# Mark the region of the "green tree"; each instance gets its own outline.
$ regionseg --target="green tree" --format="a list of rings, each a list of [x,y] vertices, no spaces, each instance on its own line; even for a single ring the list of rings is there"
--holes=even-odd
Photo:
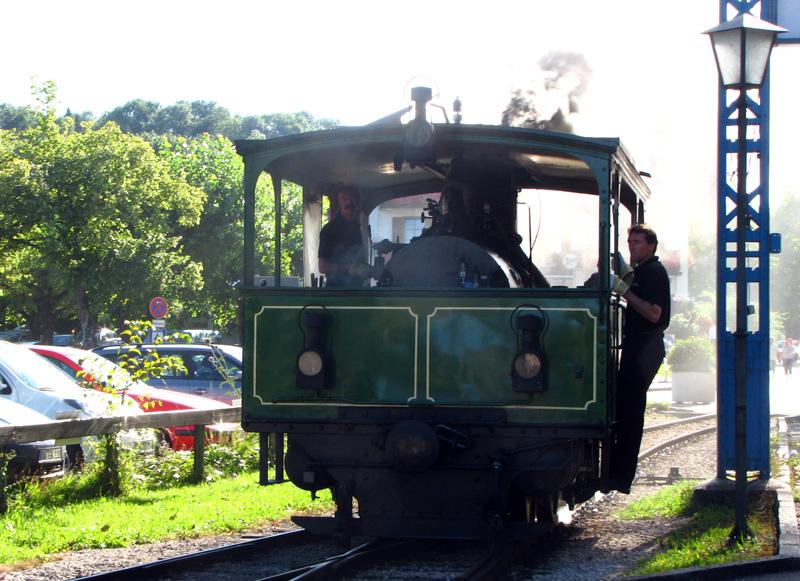
[[[16,107],[5,103],[0,105],[0,129],[5,130],[17,129],[22,130],[30,128],[34,123],[34,118],[32,113],[29,108],[20,106]]]
[[[708,229],[707,224],[703,224],[699,228],[691,230],[689,240],[689,248],[691,264],[689,266],[689,277],[688,286],[690,295],[696,299],[709,292],[716,293],[716,232]]]
[[[103,115],[97,122],[97,126],[102,127],[109,123],[116,123],[123,132],[152,137],[167,136],[190,138],[198,137],[204,134],[221,134],[231,140],[253,138],[264,138],[287,135],[330,128],[338,125],[338,121],[325,118],[317,120],[308,111],[244,116],[231,116],[229,110],[210,101],[179,101],[172,105],[163,107],[156,102],[135,99]]]
[[[283,136],[331,128],[336,126],[338,122],[325,118],[317,120],[308,111],[302,111],[297,113],[287,114],[282,113],[245,117],[242,121],[241,131],[239,135],[232,135],[230,139],[265,138]]]
[[[282,182],[281,258],[281,275],[301,276],[303,272],[303,214],[302,189],[294,183]],[[256,190],[256,214],[259,218],[256,233],[256,252],[260,260],[260,274],[271,275],[275,270],[274,249],[271,242],[275,239],[274,201],[272,184],[263,179],[258,184],[264,186]]]
[[[782,245],[781,253],[770,256],[770,308],[784,321],[783,336],[800,337],[800,308],[798,307],[797,290],[800,286],[800,230],[796,227],[800,220],[800,192],[789,189],[779,205],[771,210],[771,231],[781,233]]]
[[[10,200],[0,211],[0,249],[0,320],[10,326],[27,321],[36,334],[51,335],[56,317],[81,320],[83,325],[93,326],[98,317],[106,326],[119,327],[124,320],[146,318],[146,304],[157,293],[170,302],[169,323],[183,326],[195,318],[207,319],[218,329],[237,319],[238,294],[234,287],[241,277],[242,227],[242,164],[229,139],[270,137],[334,127],[337,121],[315,118],[308,112],[231,117],[227,109],[209,101],[179,102],[168,107],[136,98],[106,114],[92,125],[90,112],[55,118],[50,104],[56,88],[50,83],[38,87],[39,109],[0,107],[0,121],[4,111],[20,114],[19,130],[0,133],[0,192]],[[300,275],[302,271],[302,193],[298,187],[284,183],[282,274]],[[258,269],[265,274],[274,272],[272,186],[263,178],[257,191],[257,211],[260,219],[257,243],[262,259]],[[131,134],[146,138],[158,158],[148,155],[146,144]]]
[[[240,157],[236,154],[230,141],[220,135],[204,134],[195,138],[158,139],[153,142],[159,156],[170,168],[173,176],[205,191],[205,199],[199,223],[181,228],[180,232],[185,243],[185,251],[192,261],[203,265],[203,286],[191,290],[180,299],[184,303],[186,316],[208,318],[214,328],[223,328],[236,318],[237,294],[233,286],[240,278],[242,259],[242,183],[243,165]]]
[[[170,167],[174,176],[203,189],[206,195],[200,223],[181,229],[181,235],[185,242],[185,250],[192,260],[203,265],[203,286],[183,296],[186,316],[209,318],[214,328],[225,328],[229,323],[237,321],[238,295],[234,285],[241,279],[243,241],[243,225],[242,190],[243,164],[229,140],[220,135],[213,136],[205,134],[192,139],[176,138],[154,140],[153,144],[159,155]],[[282,265],[284,275],[302,275],[302,190],[293,184],[284,183]],[[271,273],[274,269],[274,253],[270,242],[274,228],[273,192],[271,182],[263,178],[257,190],[257,212],[260,217],[259,238],[262,273]]]
[[[104,114],[97,122],[97,127],[102,127],[109,123],[114,123],[125,133],[140,135],[145,133],[154,131],[155,123],[158,113],[160,109],[160,105],[156,102],[139,99],[134,99],[123,105],[114,109],[110,112]]]
[[[158,293],[168,298],[180,296],[186,289],[198,285],[201,268],[182,252],[179,230],[199,222],[204,193],[171,176],[168,168],[159,160],[149,145],[138,137],[124,134],[112,123],[97,131],[74,132],[67,117],[58,124],[51,104],[56,91],[52,82],[38,87],[37,97],[40,103],[36,125],[20,133],[3,135],[0,157],[0,188],[4,201],[0,222],[0,256],[17,256],[24,250],[36,255],[36,265],[47,272],[47,280],[34,279],[34,272],[19,272],[18,279],[26,275],[31,282],[31,297],[36,302],[37,290],[51,284],[56,296],[66,292],[81,323],[84,338],[91,338],[100,315],[130,318],[129,312],[139,316],[151,297]],[[55,310],[38,300],[35,307],[41,320],[53,320]],[[52,327],[43,323],[43,330]]]

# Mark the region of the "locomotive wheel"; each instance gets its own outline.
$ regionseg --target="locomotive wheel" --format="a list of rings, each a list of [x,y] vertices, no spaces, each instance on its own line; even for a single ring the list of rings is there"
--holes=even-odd
[[[535,506],[536,522],[543,523],[558,524],[558,508],[560,496],[558,492],[540,497],[535,500]]]

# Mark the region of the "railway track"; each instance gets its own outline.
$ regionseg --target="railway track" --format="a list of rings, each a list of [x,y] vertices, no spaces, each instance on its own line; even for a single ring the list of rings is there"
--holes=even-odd
[[[704,435],[716,432],[717,428],[717,414],[707,414],[653,425],[645,427],[638,460],[640,465],[661,451]],[[663,483],[670,484],[676,480],[683,478],[679,471],[679,466],[677,471],[672,468],[667,476],[660,476],[638,477],[639,484],[644,480],[650,483],[663,478]],[[686,432],[684,426],[692,425],[695,429]]]
[[[151,580],[196,581],[227,578],[275,581],[333,579],[349,579],[363,581],[391,578],[455,579],[459,581],[476,581],[490,578],[524,556],[535,541],[488,546],[486,542],[476,541],[365,540],[353,539],[357,544],[352,550],[341,550],[332,539],[312,536],[301,530],[256,539],[224,547],[85,577],[80,580],[105,581]],[[716,430],[716,415],[707,415],[649,426],[645,429],[640,462],[645,462],[660,452]],[[637,479],[640,484],[666,484],[683,476],[671,472],[665,475],[644,476]],[[546,555],[539,555],[536,559],[546,559]]]
[[[335,552],[334,543],[329,539],[312,538],[304,531],[300,530],[216,549],[81,578],[75,581],[147,581],[152,580],[191,581],[215,580],[231,578],[255,581],[310,581],[351,578],[355,579],[420,578],[421,571],[426,579],[453,579],[459,581],[477,581],[488,578],[510,563],[530,545],[532,541],[508,543],[489,551],[486,543],[479,541],[440,541],[375,539],[365,541],[345,552]]]

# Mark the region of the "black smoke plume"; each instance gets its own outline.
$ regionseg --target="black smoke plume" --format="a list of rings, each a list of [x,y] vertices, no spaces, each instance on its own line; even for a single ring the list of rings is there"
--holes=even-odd
[[[569,120],[570,116],[578,112],[581,96],[587,91],[592,72],[585,57],[581,53],[569,52],[551,52],[540,59],[538,65],[542,73],[542,77],[531,82],[532,87],[527,89],[518,88],[513,91],[510,101],[502,115],[501,124],[505,126],[524,127],[570,133],[574,133],[574,128]],[[548,102],[555,98],[563,102],[549,118],[544,118],[540,102],[546,94]]]

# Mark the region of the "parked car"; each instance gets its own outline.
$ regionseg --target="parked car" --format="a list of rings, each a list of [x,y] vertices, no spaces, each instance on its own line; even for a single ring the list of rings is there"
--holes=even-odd
[[[31,477],[43,479],[57,477],[64,474],[67,455],[65,446],[57,444],[54,439],[9,445],[8,449],[12,456],[7,466],[8,483]],[[0,398],[0,426],[32,425],[51,422],[49,418],[33,410],[9,400]]]
[[[52,341],[52,345],[61,346],[67,346],[75,344],[75,336],[68,334],[57,334],[53,336]],[[33,341],[27,342],[23,342],[24,345],[39,345],[43,343],[40,341]]]
[[[167,371],[160,377],[146,380],[147,384],[155,387],[189,393],[228,403],[236,403],[241,399],[242,371],[242,347],[220,344],[164,343],[157,345],[111,345],[94,348],[94,352],[116,363],[128,357],[146,357],[155,351],[160,357],[172,357],[181,362],[185,370],[172,369]]]
[[[129,399],[117,398],[110,394],[82,388],[70,377],[37,354],[22,346],[0,341],[0,397],[17,403],[34,410],[53,420],[121,415],[135,415],[144,413],[136,403]],[[124,447],[152,454],[157,446],[157,439],[151,430],[131,430],[120,432],[119,439]],[[67,449],[71,463],[80,464],[83,459],[93,460],[96,447],[92,438],[83,438],[80,445],[68,445]]]
[[[19,325],[12,330],[0,331],[0,340],[2,340],[14,342],[18,342],[22,341],[30,336],[30,333],[28,325]]]
[[[198,343],[203,344],[207,342],[218,343],[221,341],[221,336],[217,331],[206,329],[184,329],[178,333],[191,336],[192,343]]]
[[[110,329],[106,328],[100,328],[93,336],[96,345],[119,344],[122,342],[117,333]],[[73,344],[79,345],[84,343],[84,335],[82,331],[78,331],[75,335],[75,340]]]
[[[135,379],[126,371],[107,359],[93,352],[77,348],[39,345],[32,345],[27,347],[46,359],[82,384],[101,391],[110,391],[116,394],[124,394],[134,400],[145,412],[187,410],[185,409],[206,410],[228,407],[226,403],[176,391],[156,388]],[[170,446],[177,450],[194,450],[194,426],[183,426],[174,428],[164,428],[165,436]],[[237,429],[237,424],[224,423],[208,426],[206,442],[218,442],[223,434],[229,434]]]

